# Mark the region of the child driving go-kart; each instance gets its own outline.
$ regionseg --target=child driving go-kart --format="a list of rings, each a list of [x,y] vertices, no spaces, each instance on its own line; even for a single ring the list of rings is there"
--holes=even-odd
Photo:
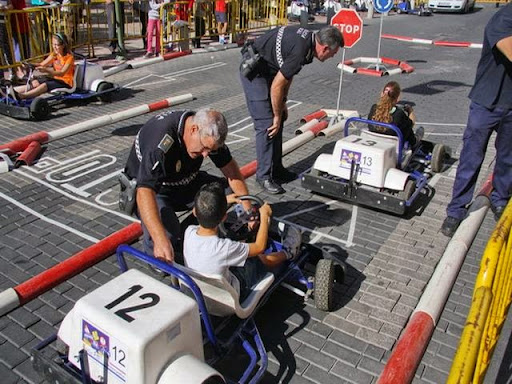
[[[242,242],[219,237],[219,226],[226,217],[228,202],[233,203],[237,202],[236,196],[230,195],[227,200],[223,188],[219,183],[211,183],[203,186],[198,192],[195,198],[193,212],[199,224],[190,226],[186,229],[185,234],[183,254],[185,266],[201,273],[223,275],[239,294],[240,301],[245,300],[250,293],[252,287],[265,277],[267,271],[271,271],[285,261],[294,259],[299,252],[302,238],[300,231],[293,227],[288,227],[282,245],[282,250],[265,254],[263,253],[267,247],[269,224],[272,213],[271,207],[266,203],[259,208],[260,220],[255,242]]]
[[[75,67],[74,57],[70,50],[67,38],[64,34],[57,33],[52,36],[52,42],[53,52],[44,60],[38,64],[34,68],[45,75],[33,79],[25,86],[10,88],[13,97],[18,100],[24,99],[33,98],[56,89],[65,88],[69,89],[73,87]]]

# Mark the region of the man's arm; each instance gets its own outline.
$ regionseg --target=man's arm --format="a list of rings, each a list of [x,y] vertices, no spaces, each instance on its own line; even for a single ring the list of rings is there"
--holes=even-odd
[[[500,40],[496,45],[496,46],[501,53],[510,61],[512,61],[512,36],[510,36]]]
[[[149,232],[154,244],[154,250],[153,248],[154,257],[161,259],[167,262],[174,262],[174,251],[170,240],[167,235],[159,214],[155,191],[150,188],[144,187],[139,187],[136,191],[136,197],[138,209],[141,219]]]
[[[273,112],[273,122],[272,126],[267,129],[269,137],[273,137],[276,135],[280,128],[282,120],[282,116],[288,91],[291,84],[291,80],[286,79],[280,71],[279,71],[272,82],[270,91],[272,108]]]
[[[220,169],[228,181],[229,185],[236,196],[241,196],[249,194],[249,192],[243,176],[238,165],[234,159],[231,159],[231,161]],[[246,200],[242,202],[245,209],[248,210],[251,208],[251,202]]]

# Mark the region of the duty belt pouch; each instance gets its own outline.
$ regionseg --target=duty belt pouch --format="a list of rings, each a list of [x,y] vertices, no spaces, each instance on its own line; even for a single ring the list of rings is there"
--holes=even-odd
[[[261,55],[259,53],[255,52],[253,46],[252,42],[246,42],[243,47],[241,51],[242,57],[242,61],[240,67],[240,71],[242,75],[250,80],[252,80],[257,74],[258,65],[261,59]]]
[[[121,172],[119,176],[120,188],[119,203],[119,207],[121,211],[131,216],[134,212],[136,199],[135,200],[136,190],[136,179],[130,179],[127,173]]]

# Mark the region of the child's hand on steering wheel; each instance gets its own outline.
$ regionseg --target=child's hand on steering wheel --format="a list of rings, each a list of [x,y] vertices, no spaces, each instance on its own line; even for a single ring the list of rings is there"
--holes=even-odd
[[[228,205],[240,203],[240,200],[238,199],[238,195],[237,195],[234,193],[226,196],[227,202]]]

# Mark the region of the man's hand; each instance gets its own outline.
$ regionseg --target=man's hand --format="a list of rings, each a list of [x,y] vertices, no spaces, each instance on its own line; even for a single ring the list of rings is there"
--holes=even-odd
[[[226,196],[227,202],[228,205],[233,204],[239,203],[240,201],[237,194],[233,193]]]
[[[273,122],[272,126],[267,129],[267,133],[269,138],[272,139],[277,135],[281,127],[281,116],[274,116]]]
[[[172,263],[174,260],[174,250],[172,245],[170,241],[166,238],[161,241],[154,241],[154,246],[153,251],[154,257],[160,260],[168,263]]]

